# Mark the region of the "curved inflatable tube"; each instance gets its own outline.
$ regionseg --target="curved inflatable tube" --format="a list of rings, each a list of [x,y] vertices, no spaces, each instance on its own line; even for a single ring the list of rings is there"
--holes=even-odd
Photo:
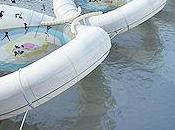
[[[79,7],[77,8],[73,0],[53,0],[53,2],[54,12],[58,20],[61,19],[67,19],[74,18],[78,17],[81,13],[81,8]]]
[[[102,28],[109,33],[113,33],[114,32],[118,34],[127,31],[132,28],[135,27],[144,22],[153,16],[161,10],[165,5],[167,0],[134,0],[130,2],[129,2],[125,5],[112,11],[110,11],[107,13],[102,14],[98,16],[93,16],[85,19],[83,24],[88,25],[94,26],[98,26]],[[54,0],[61,3],[63,3],[63,1],[66,3],[70,3],[71,5],[72,1],[70,0]],[[55,11],[56,16],[58,16],[62,13],[57,11],[56,13]],[[62,6],[58,6],[56,4],[55,6],[57,9]],[[66,6],[64,9],[61,10],[66,10]]]
[[[88,17],[92,16],[96,16],[102,14],[102,12],[92,12],[94,13],[90,13],[82,15],[79,17],[73,20],[72,24],[71,25],[71,31],[73,34],[77,34],[77,30],[76,29],[77,25],[80,25],[80,21],[83,20]]]
[[[62,24],[67,23],[75,19],[75,17],[71,17],[63,20],[58,20],[58,19],[50,21],[42,21],[41,24],[43,26],[49,26],[58,25]]]
[[[86,20],[86,25],[90,25],[102,27],[103,29],[109,33],[116,32],[117,34],[122,33],[137,26],[142,23],[149,19],[163,9],[163,8],[166,4],[166,1],[168,0],[133,0],[127,4],[117,9],[101,15],[91,17]]]
[[[87,75],[93,70],[105,59],[109,52],[111,47],[111,41],[108,35],[105,31],[98,27],[77,26],[78,33],[75,39],[71,41],[57,50],[43,58],[24,68],[11,74],[5,76],[0,78],[0,120],[15,116],[28,110],[35,108],[63,92],[69,88]],[[98,41],[95,39],[99,39]]]

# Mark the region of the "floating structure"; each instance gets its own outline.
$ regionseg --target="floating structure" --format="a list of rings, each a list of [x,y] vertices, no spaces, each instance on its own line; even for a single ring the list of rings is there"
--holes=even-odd
[[[85,0],[81,0],[82,5],[86,10],[90,9],[90,13],[89,15],[85,14],[83,18],[83,16],[81,16],[81,20],[78,16],[79,22],[78,20],[76,24],[72,25],[75,26],[78,24],[80,24],[92,26],[96,26],[100,27],[110,34],[113,33],[119,34],[125,32],[134,27],[135,27],[144,22],[162,10],[165,5],[167,0],[131,0],[125,1],[117,0],[102,0],[98,2],[98,0],[96,0],[96,4],[92,3],[93,2],[88,2]],[[72,17],[77,18],[77,14],[79,14],[80,7],[75,6],[75,3],[72,2],[72,0],[53,0],[54,10],[55,13],[58,18],[67,19],[67,15],[72,18]],[[65,14],[67,14],[65,16],[61,13],[66,10]],[[118,6],[118,1],[119,1],[121,7],[117,8]],[[99,12],[98,16],[96,12],[93,13],[93,11],[99,11]],[[106,6],[104,5],[109,5],[105,9]],[[74,13],[72,13],[72,10],[74,10]],[[85,8],[88,7],[88,9]],[[93,9],[95,8],[96,10]],[[102,7],[102,12],[101,10]]]
[[[63,92],[82,79],[92,71],[106,58],[110,51],[111,45],[111,40],[109,35],[116,35],[126,31],[136,26],[145,21],[160,11],[166,5],[166,0],[133,0],[120,7],[117,7],[116,2],[106,3],[102,1],[95,3],[84,1],[86,4],[77,6],[78,1],[74,3],[72,0],[53,0],[55,17],[48,16],[43,13],[41,13],[17,7],[5,5],[0,5],[0,36],[2,39],[0,47],[0,71],[5,72],[0,79],[0,120],[12,117],[37,107]],[[93,12],[95,8],[99,12]]]

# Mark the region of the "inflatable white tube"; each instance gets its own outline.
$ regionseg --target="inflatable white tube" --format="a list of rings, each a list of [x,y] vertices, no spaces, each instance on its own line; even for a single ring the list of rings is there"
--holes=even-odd
[[[103,30],[97,27],[78,26],[77,30],[78,32],[76,38],[71,41],[57,50],[43,58],[24,68],[20,70],[6,76],[0,78],[0,120],[8,118],[24,112],[28,110],[32,109],[42,104],[63,92],[69,88],[83,78],[93,70],[105,59],[109,52],[111,47],[111,42],[109,37],[107,33]]]
[[[95,12],[91,13],[82,15],[79,17],[73,20],[72,24],[71,25],[71,31],[73,34],[77,34],[77,30],[76,29],[77,25],[80,25],[80,21],[83,20],[88,17],[92,16],[96,16],[102,14],[102,12]]]
[[[167,0],[133,0],[127,4],[117,9],[112,11],[98,16],[94,16],[87,19],[85,24],[90,25],[102,27],[103,29],[109,33],[114,32],[121,33],[126,31],[134,27],[135,27],[144,22],[159,12],[165,5]]]
[[[107,13],[99,15],[100,16],[94,16],[87,18],[84,20],[83,21],[85,25],[98,26],[102,28],[109,33],[113,33],[114,32],[117,34],[125,32],[134,27],[135,27],[144,22],[153,16],[161,10],[165,5],[167,0],[134,0],[130,2],[129,2],[125,5],[121,7]],[[72,1],[70,0],[54,0],[61,3],[70,3],[72,6]],[[59,15],[57,16],[61,15],[61,12],[57,11],[55,11],[56,16]],[[67,10],[66,7],[62,10]],[[64,16],[62,15],[63,16],[62,18],[64,19]],[[68,16],[67,14],[66,17]]]
[[[59,19],[66,19],[75,18],[81,14],[81,8],[79,7],[77,8],[73,0],[53,0],[53,2],[54,12],[58,20]]]

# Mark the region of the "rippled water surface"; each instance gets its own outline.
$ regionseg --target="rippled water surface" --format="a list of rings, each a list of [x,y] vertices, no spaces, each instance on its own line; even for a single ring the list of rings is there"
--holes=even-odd
[[[175,128],[175,50],[175,0],[169,0],[167,5],[164,10],[148,21],[134,29],[113,39],[113,44],[110,55],[108,57],[99,67],[83,80],[70,89],[54,99],[38,108],[29,112],[29,114],[25,123],[24,130],[174,130]],[[22,116],[22,115],[6,120],[5,120],[0,123],[0,130],[18,130]],[[37,0],[22,0],[21,6],[38,10],[42,3]],[[47,3],[47,7],[51,8],[52,6],[50,0],[43,1]],[[8,1],[2,1],[8,3]],[[48,12],[50,15],[51,11]]]

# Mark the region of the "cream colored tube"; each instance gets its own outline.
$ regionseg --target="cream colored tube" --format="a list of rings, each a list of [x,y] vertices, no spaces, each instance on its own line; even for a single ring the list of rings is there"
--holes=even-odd
[[[53,0],[54,13],[55,13],[57,19],[67,19],[71,17],[76,17],[80,15],[81,13],[81,8],[76,6],[73,0]]]

